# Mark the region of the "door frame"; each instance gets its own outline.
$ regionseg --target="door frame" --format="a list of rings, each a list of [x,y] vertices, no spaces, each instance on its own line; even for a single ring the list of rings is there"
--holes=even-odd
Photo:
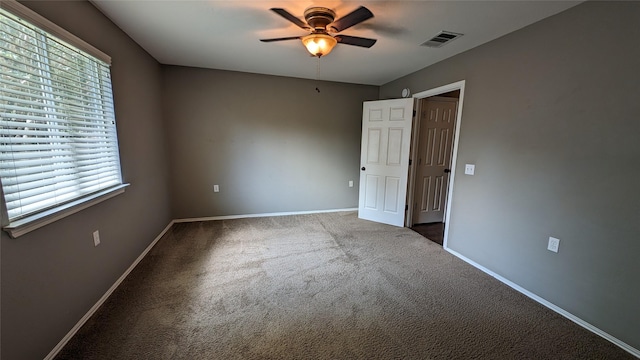
[[[446,208],[443,221],[445,225],[443,243],[443,247],[447,249],[447,242],[451,213],[454,181],[456,173],[457,158],[463,106],[465,85],[465,79],[457,82],[420,92],[413,95],[415,104],[416,114],[420,114],[422,109],[418,100],[443,94],[449,92],[459,90],[460,94],[458,101],[458,105],[454,133],[453,148],[451,160],[451,171],[447,186],[447,191]],[[417,155],[418,145],[419,116],[415,116],[413,119],[410,158],[415,159]],[[416,170],[416,166],[410,166],[407,193],[407,204],[413,204]],[[405,227],[412,227],[414,207],[409,205],[405,219]]]

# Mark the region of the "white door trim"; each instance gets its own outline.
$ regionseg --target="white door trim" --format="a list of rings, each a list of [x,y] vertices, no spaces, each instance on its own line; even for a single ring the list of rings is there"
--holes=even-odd
[[[461,123],[464,98],[465,80],[461,80],[453,83],[428,90],[414,94],[413,98],[417,100],[438,95],[457,90],[461,90],[458,102],[458,107],[456,117],[453,150],[451,161],[451,171],[448,184],[448,191],[445,218],[445,225],[443,243],[443,248],[448,249],[447,244],[452,204],[454,179],[456,175],[456,169]],[[415,180],[415,166],[411,166],[408,184],[408,189],[409,199],[413,200],[414,193],[413,189]],[[415,136],[416,126],[413,126],[412,146],[411,157],[414,160],[417,150],[417,136]],[[405,227],[412,227],[413,207],[409,206],[408,212],[405,221]],[[421,111],[418,101],[416,108],[417,112]],[[413,120],[415,125],[418,120],[418,115]]]

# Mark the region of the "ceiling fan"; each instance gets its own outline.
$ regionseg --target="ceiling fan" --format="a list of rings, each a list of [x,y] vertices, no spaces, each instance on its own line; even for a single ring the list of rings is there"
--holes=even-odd
[[[377,39],[366,38],[336,34],[342,31],[373,17],[373,13],[365,7],[361,6],[350,13],[334,21],[336,14],[332,9],[317,6],[307,8],[304,12],[304,21],[281,8],[271,8],[270,10],[285,18],[299,27],[304,30],[311,31],[309,35],[266,39],[261,39],[262,42],[270,42],[292,40],[301,40],[309,52],[314,56],[320,57],[328,54],[337,43],[362,47],[369,48],[375,44]]]

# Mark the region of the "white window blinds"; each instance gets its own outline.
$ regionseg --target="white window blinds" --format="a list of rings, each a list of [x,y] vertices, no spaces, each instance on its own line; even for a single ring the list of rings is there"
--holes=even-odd
[[[0,176],[9,220],[14,220],[49,209],[122,184],[112,94],[109,65],[47,32],[5,11],[0,9]]]

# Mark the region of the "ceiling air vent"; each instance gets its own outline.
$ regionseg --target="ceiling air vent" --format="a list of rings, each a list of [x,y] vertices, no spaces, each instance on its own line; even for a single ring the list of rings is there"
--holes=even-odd
[[[447,43],[463,35],[463,34],[446,31],[441,31],[439,34],[432,38],[421,44],[421,46],[434,47],[436,48],[441,47]]]

